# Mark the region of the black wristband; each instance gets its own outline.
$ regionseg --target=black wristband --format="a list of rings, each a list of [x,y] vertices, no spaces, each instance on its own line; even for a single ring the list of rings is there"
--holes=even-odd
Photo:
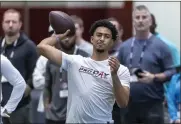
[[[154,74],[154,77],[153,82],[156,82],[154,83],[159,82],[158,77],[157,79],[156,74]]]

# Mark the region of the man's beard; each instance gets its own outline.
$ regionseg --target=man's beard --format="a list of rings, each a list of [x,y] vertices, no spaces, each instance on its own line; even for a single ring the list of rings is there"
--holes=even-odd
[[[99,53],[102,53],[106,50],[102,49],[97,49],[95,50]]]
[[[11,36],[9,37],[16,35],[17,33],[18,32],[8,31],[10,32],[6,32],[6,35]]]
[[[75,43],[73,43],[69,45],[68,46],[61,42],[60,43],[61,47],[65,50],[71,50],[73,47],[74,49]]]

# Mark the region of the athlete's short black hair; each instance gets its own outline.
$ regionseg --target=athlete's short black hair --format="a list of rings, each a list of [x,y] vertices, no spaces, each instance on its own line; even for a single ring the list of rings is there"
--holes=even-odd
[[[99,20],[93,23],[91,27],[89,33],[90,31],[90,33],[92,37],[95,31],[98,27],[105,27],[111,30],[112,35],[112,39],[115,41],[117,38],[118,33],[114,25],[109,21],[107,20],[109,19],[101,19],[103,20]]]

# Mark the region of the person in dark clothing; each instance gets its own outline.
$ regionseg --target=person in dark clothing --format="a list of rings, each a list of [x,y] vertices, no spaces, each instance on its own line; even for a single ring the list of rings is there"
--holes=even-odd
[[[133,22],[136,32],[135,36],[127,40],[121,45],[118,57],[118,59],[121,63],[129,68],[131,73],[130,96],[128,107],[125,116],[125,123],[128,124],[138,123],[151,124],[164,124],[163,110],[164,90],[163,85],[166,81],[171,79],[171,76],[175,73],[174,70],[169,70],[173,65],[172,57],[169,49],[167,45],[160,39],[151,34],[150,30],[151,22],[151,15],[147,7],[143,5],[139,5],[134,9],[133,14]]]
[[[112,56],[118,57],[117,56],[119,52],[119,50],[123,41],[122,40],[123,34],[124,30],[123,32],[123,27],[116,18],[112,17],[108,18],[108,22],[109,20],[116,28],[118,32],[118,36],[112,47],[109,51],[109,55]],[[123,109],[118,106],[116,102],[115,103],[113,107],[112,116],[112,117],[114,121],[114,124],[121,124],[123,123],[123,119],[122,115],[124,114],[124,107]]]
[[[171,53],[174,65],[174,67],[178,67],[176,66],[180,65],[180,52],[177,48],[177,47],[174,43],[174,42],[169,40],[165,37],[159,32],[157,30],[157,22],[155,17],[154,14],[151,14],[152,22],[152,24],[150,28],[150,32],[155,36],[159,38],[168,45],[169,49],[170,49],[170,53]],[[168,115],[167,100],[167,92],[169,88],[170,82],[170,81],[166,82],[164,84],[164,92],[165,96],[164,105],[164,117],[165,123],[169,123],[170,122],[169,113]]]
[[[121,44],[123,41],[122,42],[123,32],[123,27],[116,18],[112,17],[111,17],[107,19],[109,20],[107,21],[110,21],[116,28],[118,32],[118,34],[117,38],[112,47],[109,51],[109,55],[113,56],[117,56],[119,52],[119,47],[120,49]]]
[[[11,115],[10,120],[12,124],[17,123],[26,124],[30,123],[28,122],[29,116],[29,111],[28,105],[30,100],[30,96],[29,94],[32,88],[33,88],[32,79],[32,75],[38,56],[38,54],[36,50],[36,46],[33,41],[30,40],[26,35],[26,34],[20,31],[22,24],[21,18],[21,14],[16,10],[12,9],[6,10],[3,16],[2,27],[5,35],[1,38],[0,39],[1,49],[1,53],[9,59],[13,65],[20,73],[23,77],[27,83],[25,92],[23,97],[16,109]],[[8,81],[4,78],[1,79],[2,85],[2,91],[3,99],[1,105],[5,105],[9,98],[12,91],[12,87]],[[6,124],[5,121],[4,124]]]
[[[46,120],[46,124],[65,124],[67,108],[67,101],[68,89],[67,72],[58,66],[54,63],[49,60],[48,61],[46,66],[45,81],[45,86],[43,95],[45,110]],[[85,57],[89,56],[89,54],[84,51],[76,46],[75,41],[75,35],[70,37],[68,38],[70,39],[61,41],[60,44],[57,44],[56,47],[69,54],[72,54],[81,55]]]

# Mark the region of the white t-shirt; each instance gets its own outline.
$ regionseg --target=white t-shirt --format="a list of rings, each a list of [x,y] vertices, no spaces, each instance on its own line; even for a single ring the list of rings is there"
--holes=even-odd
[[[11,112],[15,110],[23,95],[26,87],[26,85],[25,81],[19,72],[11,63],[5,56],[1,55],[1,75],[3,78],[3,75],[5,79],[13,86],[13,90],[9,99],[7,103],[4,108],[7,109],[8,112]],[[1,101],[2,99],[2,93],[1,95]]]
[[[114,97],[112,80],[110,72],[110,67],[108,64],[108,60],[100,61],[95,61],[90,58],[85,58],[79,55],[69,55],[62,52],[62,68],[68,71],[68,97],[67,116],[66,123],[102,123],[111,122],[112,120],[112,109],[115,102],[115,97]],[[130,74],[128,69],[125,66],[121,65],[118,71],[118,76],[123,86],[125,86],[129,87]]]

